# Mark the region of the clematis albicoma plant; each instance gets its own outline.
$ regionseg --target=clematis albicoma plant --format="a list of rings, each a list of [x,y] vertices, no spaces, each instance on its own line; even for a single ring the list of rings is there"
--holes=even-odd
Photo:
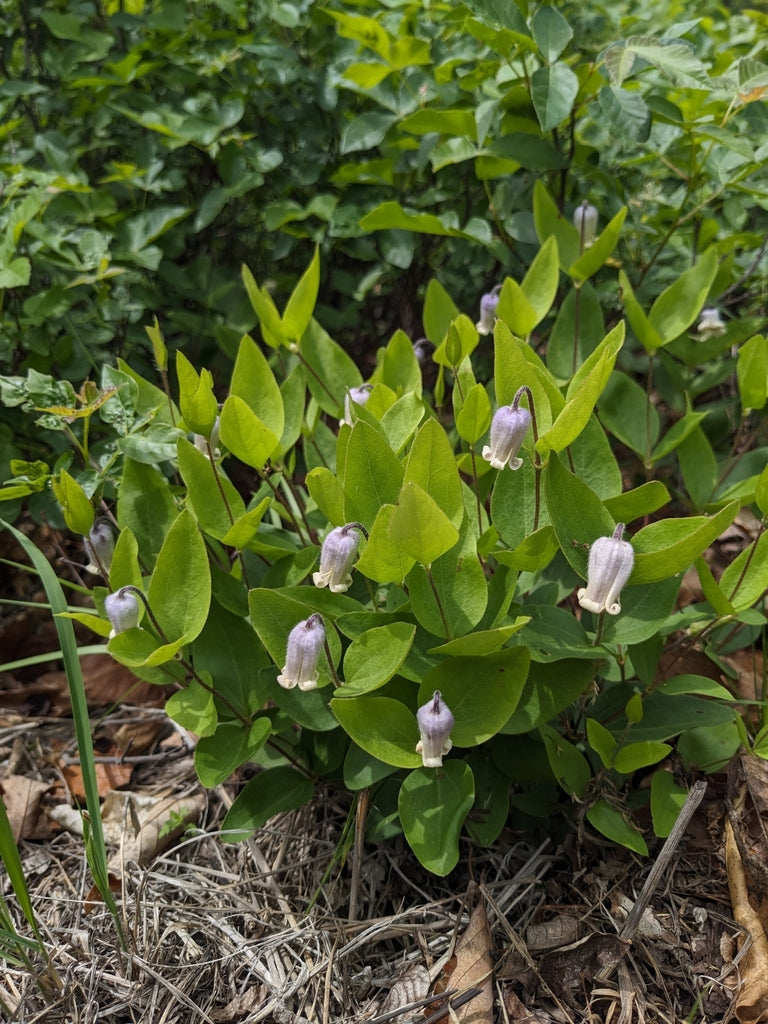
[[[431,700],[419,708],[416,715],[420,733],[420,739],[416,747],[416,752],[421,754],[424,767],[442,767],[443,758],[452,748],[451,731],[455,723],[454,716],[443,700],[440,691],[435,691]]]
[[[308,691],[316,688],[318,679],[317,664],[325,643],[325,630],[321,614],[314,613],[305,620],[299,622],[291,631],[288,637],[285,665],[276,680],[285,690],[297,687],[301,690]]]
[[[577,596],[580,606],[602,617],[598,629],[598,640],[604,614],[617,615],[621,612],[620,591],[630,577],[634,563],[634,551],[631,544],[623,539],[624,523],[618,523],[612,536],[597,538],[590,547],[587,571],[587,587],[578,589]]]
[[[322,588],[327,586],[334,593],[344,593],[352,584],[351,568],[356,556],[361,534],[367,535],[361,523],[354,522],[332,529],[323,542],[321,550],[319,571],[313,573],[313,582],[316,587]]]

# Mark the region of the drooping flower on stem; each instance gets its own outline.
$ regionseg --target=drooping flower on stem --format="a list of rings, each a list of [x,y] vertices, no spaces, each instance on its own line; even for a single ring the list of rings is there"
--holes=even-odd
[[[318,613],[314,613],[305,620],[300,621],[291,631],[288,637],[285,665],[276,680],[283,688],[291,689],[297,686],[304,691],[312,690],[317,687],[317,664],[325,642],[325,630],[322,618]]]
[[[110,568],[115,547],[115,537],[112,527],[107,519],[100,517],[94,523],[87,537],[83,538],[84,547],[88,560],[87,571],[94,574],[108,573]]]
[[[352,412],[352,402],[362,406],[366,404],[370,396],[372,385],[368,384],[364,384],[359,387],[348,388],[345,397],[344,414],[343,418],[339,420],[339,426],[346,424],[351,427],[353,425]]]
[[[124,587],[108,595],[104,601],[104,610],[112,626],[109,636],[110,639],[121,633],[138,626],[140,615],[140,606],[133,588]]]
[[[721,336],[726,332],[726,325],[721,317],[720,310],[715,307],[701,309],[699,322],[697,325],[697,335],[699,341],[705,341],[712,337]]]
[[[574,211],[573,218],[573,222],[580,235],[581,247],[583,249],[589,248],[594,244],[597,235],[598,217],[598,210],[585,199]]]
[[[630,543],[622,539],[624,524],[618,523],[612,536],[597,538],[590,547],[587,572],[587,587],[579,589],[577,595],[579,603],[582,607],[596,614],[607,612],[611,615],[617,615],[621,610],[619,596],[622,588],[630,577],[634,562],[634,552]]]
[[[420,733],[420,739],[416,747],[416,752],[421,754],[423,767],[440,767],[443,763],[442,759],[452,748],[450,733],[455,722],[453,714],[442,699],[440,691],[435,691],[431,700],[418,709],[416,718]]]
[[[344,593],[352,584],[351,568],[356,556],[360,540],[360,532],[364,530],[360,523],[349,523],[342,527],[333,528],[324,540],[321,549],[319,572],[312,573],[314,586],[321,588],[327,586],[333,593]]]
[[[522,389],[516,393],[512,406],[502,406],[495,413],[491,423],[490,434],[490,444],[483,447],[482,458],[490,463],[492,467],[501,470],[507,465],[513,470],[519,469],[523,460],[516,456],[531,424],[531,415],[529,410],[519,405]]]
[[[494,328],[495,323],[501,285],[496,285],[490,292],[483,295],[480,301],[480,317],[475,326],[479,334],[484,336],[492,333]]]

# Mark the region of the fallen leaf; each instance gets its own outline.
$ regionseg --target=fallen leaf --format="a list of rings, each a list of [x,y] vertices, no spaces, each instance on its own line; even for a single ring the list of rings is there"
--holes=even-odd
[[[378,1010],[377,1016],[383,1016],[389,1013],[394,1013],[425,998],[428,994],[430,981],[429,972],[423,964],[413,964],[399,974],[389,991],[382,1005]]]
[[[40,815],[42,794],[51,789],[49,784],[18,775],[10,775],[3,779],[0,788],[14,839],[17,844],[20,839],[36,839],[51,838],[51,829]]]
[[[454,1024],[493,1024],[493,1004],[491,938],[490,930],[484,905],[480,901],[472,912],[467,927],[456,943],[455,955],[446,967],[443,978],[443,988],[456,991],[449,1002],[456,1009],[447,1010],[438,1018],[434,1013],[434,1006],[424,1012],[434,1024],[450,1020]],[[461,996],[470,990],[478,990],[476,995],[464,1003],[460,1003]]]
[[[733,1012],[740,1024],[756,1024],[768,1020],[768,972],[765,967],[768,962],[768,939],[760,919],[751,904],[744,868],[730,820],[726,819],[725,825],[726,839],[726,866],[734,920],[745,929],[751,941],[740,963],[742,983],[733,1006]]]
[[[106,840],[118,843],[119,847],[110,859],[108,865],[111,871],[120,873],[122,865],[128,861],[145,865],[166,848],[193,822],[197,820],[205,807],[205,796],[200,792],[184,798],[172,797],[161,798],[148,795],[122,792],[111,792],[106,795],[103,807],[103,819]]]

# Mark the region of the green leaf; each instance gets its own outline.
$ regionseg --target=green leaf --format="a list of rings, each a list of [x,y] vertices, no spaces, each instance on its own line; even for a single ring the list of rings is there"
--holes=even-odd
[[[420,397],[422,392],[422,371],[411,341],[402,330],[397,330],[394,334],[384,350],[380,351],[378,364],[371,378],[371,383],[381,383],[387,386],[399,397],[405,396]]]
[[[123,467],[118,496],[117,519],[121,529],[130,528],[135,535],[145,564],[151,568],[162,545],[166,533],[178,511],[172,496],[168,480],[154,467],[126,457],[123,461]]]
[[[344,397],[348,388],[359,387],[362,382],[361,374],[351,357],[338,345],[316,321],[312,320],[301,341],[300,348],[301,357],[307,368],[307,382],[312,395],[324,412],[336,417],[344,406]]]
[[[165,709],[170,718],[182,727],[201,737],[210,736],[216,731],[218,720],[213,693],[193,678],[183,689],[171,695],[166,703]],[[207,681],[210,683],[210,676]]]
[[[400,701],[387,697],[366,695],[361,697],[345,698],[334,698],[331,702],[331,710],[347,734],[364,750],[382,762],[401,768],[413,768],[421,764],[421,756],[415,752],[419,738],[419,732],[415,717]]]
[[[533,201],[533,211],[535,230],[540,242],[544,242],[553,235],[556,240],[561,269],[566,271],[579,258],[580,236],[573,224],[561,215],[542,182],[537,180],[534,186]]]
[[[351,430],[347,447],[343,485],[345,497],[345,522],[357,521],[370,530],[375,519],[383,505],[396,503],[401,489],[404,471],[396,456],[380,433],[360,419]]]
[[[745,415],[751,410],[761,410],[768,399],[768,342],[763,335],[755,335],[742,344],[739,349],[737,363],[737,379],[743,414]]]
[[[662,292],[653,304],[648,317],[648,321],[661,338],[663,344],[672,341],[689,328],[698,315],[706,299],[718,268],[717,252],[712,248],[705,253],[694,266],[682,273],[675,282]]]
[[[494,653],[504,646],[509,638],[517,632],[530,620],[527,616],[520,616],[511,624],[493,629],[479,630],[429,649],[429,654],[439,654],[451,657],[462,657],[481,656]]]
[[[702,509],[710,500],[717,484],[718,472],[717,460],[709,440],[701,427],[696,426],[680,443],[677,450],[677,455],[684,483],[691,499],[697,510]]]
[[[456,427],[460,437],[470,445],[474,445],[487,431],[491,422],[491,407],[486,388],[481,384],[477,383],[470,389],[456,418]]]
[[[450,658],[429,671],[423,678],[419,689],[418,702],[420,706],[428,702],[437,689],[456,719],[451,735],[454,745],[460,747],[470,747],[482,744],[501,729],[515,710],[526,681],[530,660],[529,652],[524,647],[516,647],[483,656]]]
[[[660,422],[658,414],[645,391],[630,377],[619,371],[614,371],[603,391],[598,404],[599,417],[604,426],[616,437],[644,459],[648,456],[660,430]]]
[[[625,774],[630,774],[640,769],[663,761],[673,749],[670,745],[659,741],[642,741],[635,743],[630,743],[621,747],[615,757],[613,766],[618,773]]]
[[[617,139],[628,139],[642,143],[648,140],[651,126],[651,113],[641,93],[637,91],[631,91],[616,85],[610,84],[602,87],[598,92],[597,98],[600,109],[612,131],[613,136]]]
[[[429,418],[417,433],[407,460],[403,481],[404,485],[415,483],[430,496],[455,527],[460,526],[464,513],[464,506],[461,482],[451,446],[444,429],[435,419]]]
[[[251,409],[245,401],[231,393],[225,401],[222,409],[220,421],[220,435],[222,444],[244,463],[256,469],[261,470],[278,447],[279,439]]]
[[[433,133],[454,136],[466,136],[474,140],[476,136],[475,116],[473,111],[467,108],[451,109],[437,109],[423,108],[403,118],[400,122],[399,128],[403,131],[418,135]]]
[[[212,388],[212,379],[208,370],[202,370],[199,376],[193,366],[179,348],[176,353],[176,364],[180,393],[180,406],[182,415],[188,428],[193,432],[209,438],[218,412],[218,404]]]
[[[319,248],[316,247],[311,262],[295,287],[287,303],[283,313],[283,326],[290,341],[299,343],[311,321],[319,289],[320,277],[320,267]],[[275,430],[278,436],[282,433],[282,425],[279,430]]]
[[[563,738],[554,728],[548,725],[541,725],[538,730],[544,742],[548,760],[555,779],[564,791],[577,799],[581,799],[591,778],[591,772],[586,758],[568,741]]]
[[[251,272],[246,265],[242,265],[242,278],[252,307],[259,319],[263,337],[266,344],[273,348],[277,348],[282,344],[286,344],[285,335],[282,320],[272,299],[268,292],[259,288]]]
[[[596,830],[614,842],[644,856],[648,856],[648,849],[642,834],[636,829],[630,825],[622,813],[614,806],[608,803],[604,798],[600,798],[586,812],[587,819]]]
[[[148,592],[148,601],[161,627],[170,641],[182,640],[188,644],[201,632],[207,617],[211,595],[211,579],[206,547],[193,516],[188,510],[183,510],[169,530],[159,554]]]
[[[571,266],[568,272],[574,281],[582,283],[587,280],[602,268],[616,247],[627,212],[627,207],[623,207],[614,216],[592,245],[587,248]]]
[[[404,622],[396,622],[368,630],[355,639],[345,653],[344,662],[344,685],[335,691],[335,698],[358,696],[382,686],[397,673],[413,643],[416,627]]]
[[[406,840],[421,864],[434,874],[445,876],[457,865],[459,857],[459,834],[464,820],[474,801],[475,793],[472,772],[469,766],[461,761],[451,760],[438,769],[419,768],[408,775],[402,783],[398,800],[398,810]]]
[[[593,683],[595,675],[594,666],[591,661],[559,658],[551,663],[531,662],[528,677],[516,708],[510,718],[501,729],[502,734],[520,735],[552,720],[562,710],[567,707]]]
[[[256,538],[259,526],[266,512],[272,504],[272,498],[267,496],[256,506],[239,517],[226,532],[222,538],[222,543],[240,550],[250,546]]]
[[[67,527],[72,532],[87,536],[94,522],[94,512],[91,502],[86,495],[81,485],[67,471],[63,470],[51,479],[51,485],[55,497],[61,507]]]
[[[413,567],[415,560],[408,555],[390,537],[390,522],[396,506],[392,505],[383,505],[379,511],[371,527],[366,547],[356,565],[357,570],[370,579],[380,583],[402,583]]]
[[[570,116],[579,88],[579,80],[567,65],[559,61],[547,66],[538,68],[531,76],[531,98],[542,132],[546,133],[557,127]]]
[[[589,547],[597,537],[612,535],[616,524],[595,493],[577,477],[569,472],[556,457],[551,457],[544,473],[546,499],[551,519],[560,547],[566,558],[579,575],[585,579]]]
[[[344,490],[336,475],[322,465],[313,469],[306,475],[305,482],[310,495],[325,517],[334,525],[343,525],[346,521],[344,517]]]
[[[389,537],[420,564],[428,566],[458,543],[460,533],[432,497],[416,483],[410,481],[403,485],[398,504],[391,516],[389,524]]]
[[[610,498],[603,499],[604,506],[616,522],[630,523],[634,520],[650,514],[667,504],[670,500],[670,496],[665,486],[659,480],[652,480],[631,490]]]
[[[222,823],[222,839],[229,842],[237,842],[248,838],[277,814],[301,807],[310,800],[314,792],[314,786],[310,778],[287,766],[277,766],[261,772],[249,780],[234,800]]]
[[[614,755],[617,745],[615,736],[598,721],[592,718],[586,718],[586,732],[589,745],[598,755],[604,767],[610,769],[613,765]]]
[[[750,607],[763,597],[768,586],[768,533],[762,532],[723,572],[719,582],[720,589],[738,613]]]
[[[630,582],[634,584],[655,582],[666,579],[688,568],[733,520],[739,509],[741,503],[736,499],[712,517],[691,517],[679,519],[666,519],[650,525],[639,531],[632,540],[636,552],[635,563]]]
[[[538,8],[531,22],[531,27],[535,41],[540,52],[549,63],[556,60],[573,37],[573,31],[564,16],[554,8],[546,6]]]
[[[650,458],[652,462],[662,459],[671,452],[694,431],[699,424],[708,414],[707,412],[689,412],[676,422],[652,450]]]
[[[521,284],[522,291],[535,317],[533,327],[541,322],[549,312],[556,296],[559,280],[559,256],[556,236],[552,235],[545,240],[532,262]]]
[[[496,312],[498,317],[504,322],[515,335],[527,338],[537,322],[536,313],[520,286],[512,278],[506,278],[503,283]]]
[[[422,317],[426,336],[437,348],[447,333],[451,323],[460,315],[460,311],[439,281],[433,278],[427,284]]]
[[[214,538],[221,540],[233,526],[245,513],[244,501],[219,466],[216,470],[220,487],[217,483],[213,466],[209,459],[184,437],[178,440],[178,456],[179,470],[187,488],[187,497],[202,530]]]
[[[687,797],[687,790],[676,782],[672,772],[661,769],[653,774],[651,781],[651,791],[650,806],[654,832],[659,838],[667,838],[675,824]]]
[[[269,431],[278,438],[282,436],[285,424],[283,397],[267,361],[259,348],[247,334],[241,339],[230,384],[230,395],[243,400],[252,412]]]
[[[635,296],[629,280],[623,270],[619,270],[619,283],[620,295],[626,316],[634,333],[650,355],[664,345],[664,340],[645,314]]]

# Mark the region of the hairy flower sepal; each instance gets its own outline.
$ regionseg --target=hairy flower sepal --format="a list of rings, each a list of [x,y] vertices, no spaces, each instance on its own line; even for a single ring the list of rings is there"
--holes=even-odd
[[[356,556],[360,540],[360,533],[365,531],[360,523],[349,523],[342,527],[333,528],[324,540],[321,549],[319,572],[312,573],[314,586],[321,588],[327,586],[334,593],[344,593],[352,584],[351,568]]]
[[[288,638],[285,664],[277,680],[283,688],[291,689],[297,686],[304,691],[315,689],[318,682],[317,664],[325,643],[325,630],[322,618],[319,614],[315,613],[298,623],[291,631]]]
[[[519,406],[520,393],[517,394],[512,405],[500,407],[493,416],[490,431],[490,444],[483,447],[482,458],[490,463],[493,468],[503,470],[508,464],[511,470],[519,470],[523,460],[516,455],[531,424],[531,415],[528,409]]]
[[[124,587],[119,590],[106,596],[104,603],[104,610],[112,626],[109,636],[110,639],[120,634],[138,626],[140,615],[140,609],[139,602],[133,588]]]
[[[443,763],[442,759],[452,748],[450,733],[454,724],[454,716],[443,700],[439,691],[435,691],[431,700],[418,709],[416,718],[420,733],[420,739],[416,747],[416,752],[421,754],[424,767],[440,767]]]
[[[622,588],[630,577],[634,562],[634,552],[630,543],[622,539],[624,524],[618,523],[612,537],[601,537],[594,541],[590,548],[587,572],[587,586],[578,590],[577,596],[580,606],[596,614],[607,612],[612,615],[617,615],[621,610],[619,596]]]

